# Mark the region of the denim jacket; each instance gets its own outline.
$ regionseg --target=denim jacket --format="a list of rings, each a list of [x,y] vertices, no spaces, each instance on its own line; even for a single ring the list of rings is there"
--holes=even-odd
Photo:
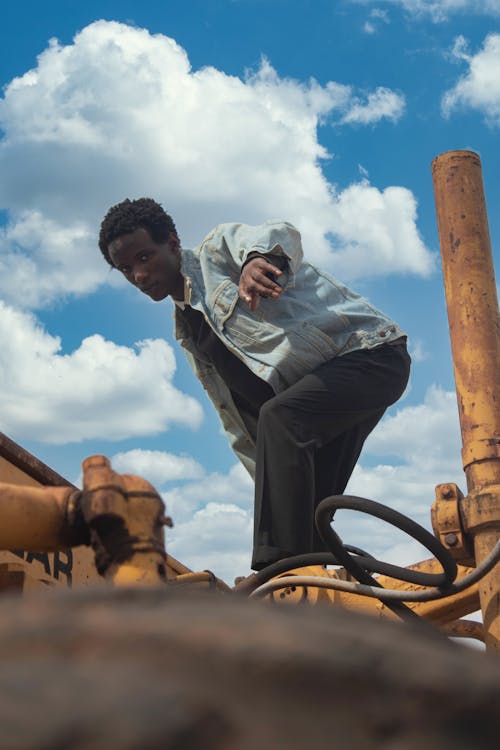
[[[276,393],[285,389],[322,363],[355,350],[375,347],[406,335],[397,325],[365,300],[331,277],[304,260],[300,235],[297,229],[287,222],[270,221],[260,226],[229,223],[216,226],[194,250],[182,250],[182,272],[185,279],[185,303],[204,314],[206,320],[228,349],[241,359],[253,373],[270,384]],[[194,371],[217,409],[233,449],[253,477],[255,467],[255,444],[234,403],[229,390],[214,368],[197,349],[189,328],[176,310],[175,317],[175,333]],[[242,266],[252,252],[282,256],[286,259],[284,271],[277,279],[284,292],[276,299],[261,298],[255,313],[238,297],[238,286]]]

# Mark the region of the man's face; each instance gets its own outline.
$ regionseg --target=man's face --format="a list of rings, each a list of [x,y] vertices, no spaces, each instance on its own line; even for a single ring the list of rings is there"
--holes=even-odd
[[[111,242],[108,248],[110,257],[115,267],[122,272],[127,280],[155,301],[159,301],[169,296],[182,300],[184,291],[184,280],[180,270],[180,256],[179,239],[175,233],[171,233],[166,241],[158,243],[153,240],[147,230],[143,228],[138,228],[134,232],[120,236]]]

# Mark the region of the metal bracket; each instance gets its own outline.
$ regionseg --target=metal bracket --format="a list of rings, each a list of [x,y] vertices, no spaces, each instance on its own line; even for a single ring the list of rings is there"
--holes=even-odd
[[[463,526],[460,507],[464,497],[457,485],[453,483],[437,485],[435,492],[436,499],[431,509],[432,526],[435,534],[443,545],[460,564],[469,566],[475,564],[472,548],[472,540],[467,535]]]

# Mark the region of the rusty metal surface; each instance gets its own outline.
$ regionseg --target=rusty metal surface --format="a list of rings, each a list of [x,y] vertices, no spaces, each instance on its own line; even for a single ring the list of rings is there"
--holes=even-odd
[[[0,432],[0,457],[4,458],[6,462],[11,464],[19,469],[38,483],[42,485],[61,486],[70,486],[74,488],[74,485],[51,468],[27,451],[4,434]],[[0,481],[6,481],[2,475],[0,470]],[[7,481],[11,481],[10,476]]]
[[[462,520],[473,536],[476,564],[482,563],[500,537],[499,491],[500,487],[500,405],[499,388],[500,356],[500,320],[480,160],[478,155],[469,151],[451,151],[437,157],[432,164],[437,216],[459,413],[463,445],[462,456],[469,495],[460,502]],[[480,582],[480,595],[487,648],[500,652],[500,565]]]
[[[125,474],[121,475],[113,471],[106,456],[98,455],[85,459],[83,463],[83,492],[81,504],[84,518],[90,530],[92,546],[96,554],[96,568],[116,585],[155,585],[166,581],[166,557],[163,527],[172,522],[165,515],[165,506],[160,496],[150,483],[139,477]]]
[[[460,503],[460,510],[464,528],[468,532],[473,534],[483,529],[499,527],[500,521],[500,485],[489,485],[470,492],[467,497],[463,498]]]
[[[26,593],[53,586],[75,586],[95,584],[102,580],[97,572],[92,550],[85,546],[69,547],[88,543],[88,530],[81,528],[82,517],[77,503],[72,501],[80,493],[74,486],[0,432],[0,568],[2,572],[0,591],[17,590]],[[126,502],[140,510],[137,505],[143,502],[150,529],[156,524],[156,545],[161,548],[160,555],[167,579],[173,580],[180,576],[193,573],[190,569],[170,555],[165,556],[161,525],[156,510],[151,517],[151,501],[159,498],[153,487],[141,479],[128,476],[120,477],[113,472],[111,478],[123,488],[127,488],[135,498]],[[137,565],[141,562],[138,557],[132,564],[120,565],[120,576],[126,583],[137,576]],[[134,543],[137,548],[141,530],[132,525],[129,532],[137,538]],[[158,551],[148,563],[157,571]],[[86,464],[87,470],[95,463],[99,464],[103,461],[98,457],[96,463],[92,457]],[[228,589],[223,582],[217,580],[217,590]],[[92,501],[86,507],[92,516]],[[157,509],[162,515],[164,509],[161,503]],[[106,504],[101,504],[101,511],[106,511]],[[163,516],[162,523],[168,521]]]
[[[286,587],[281,588],[267,594],[268,599],[281,604],[332,605],[374,617],[400,621],[393,611],[378,599],[335,589],[320,589],[304,581],[304,576],[316,576],[320,581],[325,578],[347,580],[355,580],[342,568],[324,570],[322,566],[312,566],[307,568],[296,569],[276,576],[272,581],[287,580]],[[409,602],[408,606],[421,617],[437,625],[443,625],[470,614],[478,610],[480,606],[478,588],[476,584],[463,591],[447,597],[425,602]],[[375,579],[385,588],[407,592],[412,592],[425,590],[424,586],[379,574]],[[438,560],[433,558],[408,566],[409,569],[429,574],[441,573],[442,569]],[[457,582],[471,572],[471,568],[458,565]],[[297,583],[291,583],[295,577]]]
[[[180,574],[174,579],[169,581],[169,586],[173,588],[179,588],[188,586],[191,589],[196,590],[207,591],[222,593],[233,593],[233,589],[220,579],[216,577],[214,573],[208,570],[197,572],[191,572]]]
[[[73,494],[79,492],[70,486],[60,487],[25,487],[0,483],[0,549],[28,549],[38,552],[46,552],[60,550],[80,544],[85,544],[88,539],[88,531],[78,525],[70,525],[68,517],[68,507]]]
[[[500,476],[500,401],[498,394],[500,363],[500,320],[480,161],[477,154],[465,150],[444,153],[433,161],[432,166],[448,314],[463,445],[463,457],[469,491],[480,485],[491,483],[495,476]]]
[[[471,538],[465,532],[461,512],[461,503],[463,499],[463,494],[455,483],[449,483],[438,485],[435,489],[435,502],[431,509],[431,517],[434,533],[455,559],[463,565],[474,566],[474,558]]]
[[[96,584],[99,579],[94,563],[92,551],[84,545],[50,552],[30,549],[16,549],[16,544],[10,544],[11,550],[0,550],[0,565],[4,571],[2,588],[3,592],[11,586],[25,594],[50,587],[66,587]],[[5,435],[0,432],[0,486],[4,483],[26,489],[30,487],[42,488],[50,486],[76,488],[67,480]],[[7,527],[7,518],[1,519],[4,532],[17,527],[17,521],[13,526]],[[29,541],[33,542],[33,531],[29,529]]]

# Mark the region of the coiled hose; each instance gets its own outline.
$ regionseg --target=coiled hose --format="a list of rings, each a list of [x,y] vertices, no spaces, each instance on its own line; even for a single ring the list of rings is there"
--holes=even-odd
[[[420,618],[407,606],[404,602],[422,602],[440,599],[463,591],[476,583],[493,568],[500,559],[500,540],[495,546],[491,553],[470,573],[455,583],[458,570],[455,560],[439,540],[424,528],[404,515],[375,501],[348,495],[326,497],[317,507],[315,521],[319,534],[331,553],[314,553],[286,558],[257,572],[254,579],[255,590],[249,596],[258,598],[278,589],[290,586],[315,586],[321,588],[329,588],[379,599],[403,619]],[[330,525],[336,511],[341,509],[356,510],[381,519],[405,532],[428,549],[441,564],[444,572],[436,574],[417,571],[383,562],[356,547],[345,545]],[[273,577],[290,569],[320,564],[342,565],[359,583],[331,578],[324,578],[309,576],[286,576],[277,579]],[[421,586],[432,587],[419,591],[406,591],[385,588],[369,573],[379,573]]]

